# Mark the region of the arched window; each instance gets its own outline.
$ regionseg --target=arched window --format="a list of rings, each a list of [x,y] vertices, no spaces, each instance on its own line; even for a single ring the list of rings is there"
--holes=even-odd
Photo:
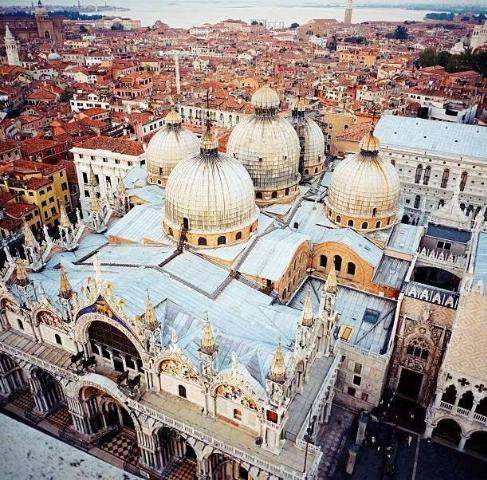
[[[426,361],[429,355],[428,346],[427,342],[420,338],[415,338],[411,340],[407,347],[407,354]]]
[[[326,268],[327,264],[327,256],[323,255],[320,255],[320,266]]]
[[[271,198],[276,199],[277,197],[277,191],[273,191],[271,195]]]
[[[173,231],[171,227],[169,227],[169,235],[172,236],[173,236]]]
[[[207,241],[205,237],[199,237],[198,240],[198,245],[202,246],[206,246],[207,245]]]
[[[415,196],[414,204],[414,208],[418,209],[420,205],[421,197],[418,195]]]
[[[336,217],[336,223],[341,223],[341,218],[338,214]]]
[[[226,244],[226,237],[224,236],[220,236],[219,238],[218,236],[217,243],[218,245],[222,245]]]
[[[461,175],[460,187],[460,191],[464,191],[465,187],[467,182],[468,174],[465,170]]]
[[[24,326],[22,321],[19,318],[17,321],[18,327],[20,330],[24,330]]]
[[[294,229],[298,229],[299,228],[299,224],[298,222],[294,222],[293,227]]]
[[[335,255],[334,260],[334,264],[336,272],[341,270],[342,261],[342,259],[339,255]]]
[[[183,229],[187,230],[188,228],[189,230],[189,222],[188,218],[184,217],[183,218]]]
[[[442,396],[442,401],[450,404],[454,404],[456,400],[457,391],[454,385],[450,385],[445,391]]]
[[[55,340],[58,345],[62,345],[62,340],[59,334],[56,333],[55,336]]]
[[[242,419],[242,414],[241,410],[237,409],[234,409],[233,412],[233,418],[239,421],[243,420]]]
[[[466,391],[462,396],[459,401],[458,406],[465,409],[470,410],[473,408],[474,398],[472,391]]]
[[[350,262],[347,265],[347,274],[352,276],[355,275],[356,269],[356,267],[354,263]]]
[[[423,168],[421,164],[419,164],[416,169],[415,176],[415,183],[419,183],[422,175]]]
[[[256,198],[258,199],[262,199],[262,192],[256,192]]]
[[[286,298],[287,294],[287,289],[284,289],[283,292],[282,296],[284,300]]]
[[[449,173],[450,173],[449,169],[446,169],[443,171],[441,183],[441,188],[446,188],[448,184],[449,177]]]
[[[443,199],[440,199],[438,205],[438,207],[440,207],[444,206],[445,202]]]
[[[368,227],[368,222],[363,222],[361,226],[362,229],[367,229]]]
[[[183,385],[178,385],[178,392],[179,396],[183,398],[187,398],[187,394],[186,389]]]
[[[290,191],[289,192],[289,188],[286,188],[285,190],[285,194],[286,196],[289,195]]]
[[[377,221],[376,224],[376,228],[381,228],[381,221]]]
[[[424,177],[423,180],[423,184],[428,186],[431,175],[431,166],[428,165],[425,169]]]
[[[351,219],[349,219],[347,223],[348,226],[353,227],[354,225],[354,221]]]
[[[241,232],[237,232],[236,235],[236,240],[240,240],[242,238],[242,234]]]
[[[377,209],[375,206],[372,211],[372,215],[374,218],[377,214]]]

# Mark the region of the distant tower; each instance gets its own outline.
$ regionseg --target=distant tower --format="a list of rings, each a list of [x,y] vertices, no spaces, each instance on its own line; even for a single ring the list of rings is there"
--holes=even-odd
[[[175,73],[176,89],[178,100],[179,103],[180,97],[179,99],[181,92],[180,81],[180,77],[179,58],[179,53],[175,53],[174,57],[175,63]]]
[[[17,66],[21,66],[21,63],[19,57],[17,43],[12,33],[9,28],[7,23],[5,34],[5,45],[7,56],[7,61],[8,65]]]
[[[344,18],[344,24],[348,26],[350,26],[352,22],[352,10],[353,6],[352,4],[352,0],[347,0],[347,1]]]

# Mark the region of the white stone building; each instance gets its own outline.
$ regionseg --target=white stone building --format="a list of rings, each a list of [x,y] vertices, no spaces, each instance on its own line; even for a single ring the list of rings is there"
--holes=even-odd
[[[472,219],[478,212],[486,218],[487,194],[487,129],[474,125],[455,124],[414,118],[391,116],[383,116],[377,124],[376,134],[381,141],[381,149],[383,156],[394,164],[399,175],[402,187],[401,196],[401,203],[404,210],[403,221],[407,223],[424,224],[428,215],[450,199],[455,189],[459,189],[459,199],[461,207]]]

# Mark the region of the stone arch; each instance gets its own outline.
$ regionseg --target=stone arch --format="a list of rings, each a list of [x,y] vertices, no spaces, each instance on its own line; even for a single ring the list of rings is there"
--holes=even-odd
[[[487,457],[487,431],[477,431],[469,432],[467,441],[466,441],[464,449],[467,450],[472,451],[484,457]]]
[[[442,395],[442,396],[441,400],[446,403],[448,403],[452,405],[455,404],[456,399],[457,397],[457,393],[458,393],[455,385],[454,384],[450,384],[445,390]]]
[[[38,326],[41,322],[49,326],[58,326],[62,324],[61,316],[53,309],[49,308],[45,305],[37,305],[33,310],[31,315],[33,320],[33,326]]]
[[[82,315],[77,319],[74,327],[75,341],[85,344],[89,344],[89,336],[88,331],[91,324],[96,321],[105,322],[118,330],[128,338],[138,352],[143,364],[143,367],[146,368],[147,356],[143,346],[140,342],[126,325],[123,325],[115,320],[103,315],[96,313],[89,313]]]
[[[461,438],[463,433],[461,425],[451,418],[445,417],[438,420],[435,427],[433,431],[433,436],[437,436],[456,446],[459,444]]]
[[[216,401],[216,397],[220,397],[235,401],[236,406],[239,399],[240,405],[256,412],[257,418],[262,419],[262,413],[260,408],[258,399],[254,393],[245,385],[241,382],[237,382],[227,378],[223,379],[217,379],[210,386],[210,394]]]
[[[213,480],[252,480],[255,478],[249,473],[250,467],[248,464],[244,464],[218,451],[214,451],[208,455],[207,460],[210,473]]]
[[[154,360],[154,370],[158,375],[167,371],[168,374],[196,384],[204,388],[204,382],[200,377],[196,368],[183,356],[174,354],[171,352],[165,352]],[[165,364],[169,365],[165,371],[164,368]]]
[[[4,352],[0,352],[0,392],[5,398],[20,390],[25,390],[27,387],[27,383],[24,377],[21,365],[12,357]]]
[[[58,408],[65,400],[65,394],[61,382],[50,372],[33,364],[29,370],[30,377],[29,381],[32,395],[35,403],[35,410],[42,414],[47,414]]]

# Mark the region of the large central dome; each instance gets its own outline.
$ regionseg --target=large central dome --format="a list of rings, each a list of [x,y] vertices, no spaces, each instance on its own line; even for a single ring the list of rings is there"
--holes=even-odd
[[[276,92],[268,86],[264,86],[256,91],[252,97],[255,114],[236,125],[229,138],[227,148],[228,154],[241,162],[250,174],[256,191],[257,204],[264,205],[276,202],[287,202],[291,200],[298,194],[300,143],[296,132],[288,120],[278,115],[279,98]]]
[[[338,225],[345,226],[364,231],[385,228],[395,222],[397,213],[399,207],[400,185],[399,177],[393,165],[388,161],[383,160],[379,154],[379,140],[370,132],[361,141],[359,153],[348,157],[340,163],[333,173],[330,186],[329,193],[326,199],[326,212],[328,217]]]
[[[182,119],[179,113],[172,109],[165,118],[165,126],[157,132],[149,142],[147,150],[147,160],[148,182],[165,186],[168,177],[177,163],[188,156],[197,154],[199,150],[199,138],[192,132],[182,127]]]
[[[232,244],[247,239],[256,229],[259,210],[255,204],[255,196],[252,182],[246,170],[238,160],[218,153],[218,142],[213,132],[207,131],[202,139],[200,153],[180,161],[173,170],[167,181],[165,202],[164,231],[170,236],[177,240],[183,231],[188,243],[193,245],[214,247],[219,245]]]

